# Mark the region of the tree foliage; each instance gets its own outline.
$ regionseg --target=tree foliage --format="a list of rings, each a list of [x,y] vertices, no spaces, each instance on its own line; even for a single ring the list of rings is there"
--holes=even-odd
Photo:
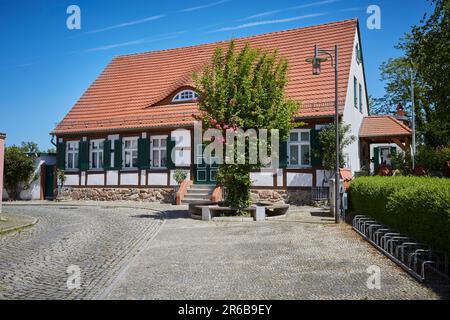
[[[425,15],[419,25],[413,26],[410,32],[401,40],[397,48],[404,51],[404,57],[388,60],[380,67],[382,80],[386,81],[386,94],[381,99],[377,99],[374,112],[391,113],[398,102],[409,108],[410,96],[410,68],[413,68],[415,75],[415,97],[418,133],[429,147],[436,147],[450,145],[450,35],[450,0],[429,0],[434,6],[434,12],[430,16]]]
[[[288,64],[286,60],[278,57],[276,52],[271,53],[252,48],[248,45],[238,50],[232,41],[226,51],[222,48],[217,48],[210,64],[205,67],[201,75],[194,75],[197,90],[200,95],[200,110],[204,112],[203,127],[221,129],[224,135],[229,128],[250,129],[279,129],[281,138],[286,141],[289,132],[293,125],[292,121],[294,113],[300,111],[297,103],[286,98],[284,91],[287,81]],[[218,174],[218,182],[225,187],[225,204],[234,208],[239,212],[250,205],[250,172],[258,167],[247,162],[244,164],[227,164],[221,165]],[[245,149],[248,157],[248,148]]]
[[[9,197],[13,200],[17,199],[19,194],[22,189],[28,189],[31,183],[35,180],[33,159],[25,153],[22,148],[15,146],[5,147],[4,168],[4,185],[8,193]]]
[[[316,149],[312,151],[317,157],[323,159],[323,164],[325,169],[330,171],[335,172],[336,164],[336,127],[334,123],[328,126],[327,128],[323,129],[319,132],[318,137],[320,144],[320,148]],[[345,165],[345,161],[343,152],[344,148],[356,141],[356,137],[349,134],[351,126],[341,122],[339,129],[340,145],[340,153],[339,158],[340,162],[340,166],[342,169]]]

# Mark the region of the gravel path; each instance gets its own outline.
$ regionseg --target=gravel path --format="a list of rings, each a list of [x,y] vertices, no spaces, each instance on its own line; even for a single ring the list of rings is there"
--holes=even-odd
[[[67,206],[63,204],[58,206],[4,206],[4,210],[20,214],[24,214],[40,219],[37,225],[20,233],[0,236],[0,299],[88,299],[96,297],[110,284],[118,273],[159,230],[163,222],[158,213],[145,209],[120,208],[96,206],[88,207]],[[67,281],[72,274],[67,273],[69,266],[78,266],[81,274],[80,290],[68,290]]]
[[[285,220],[256,223],[221,223],[194,221],[178,213],[169,214],[163,228],[149,245],[136,259],[125,276],[120,280],[107,298],[112,299],[305,299],[439,299],[435,293],[415,281],[402,270],[360,238],[347,226],[334,224],[332,218],[323,217],[319,214],[293,208],[291,215]],[[379,267],[381,272],[381,288],[372,290],[367,287],[367,281],[370,275],[366,270],[373,265]]]

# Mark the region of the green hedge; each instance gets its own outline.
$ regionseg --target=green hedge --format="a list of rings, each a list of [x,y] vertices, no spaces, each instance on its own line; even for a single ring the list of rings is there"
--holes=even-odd
[[[367,215],[388,226],[412,237],[434,249],[443,250],[450,253],[450,179],[411,177],[361,177],[356,179],[351,183],[349,191],[350,208],[353,215],[360,214]]]

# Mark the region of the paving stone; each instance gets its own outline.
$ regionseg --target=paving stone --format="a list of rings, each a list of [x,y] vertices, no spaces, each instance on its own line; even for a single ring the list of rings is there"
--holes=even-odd
[[[162,221],[157,211],[139,208],[112,208],[96,206],[19,206],[3,206],[11,212],[28,215],[39,219],[38,224],[19,233],[0,235],[0,298],[5,299],[89,299],[95,297],[108,284],[139,250],[160,228]],[[69,276],[66,269],[71,265],[79,266],[81,273],[81,289],[69,291],[66,283]]]

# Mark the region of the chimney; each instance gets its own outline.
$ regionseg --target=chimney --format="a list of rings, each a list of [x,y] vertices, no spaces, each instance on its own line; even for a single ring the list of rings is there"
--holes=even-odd
[[[397,109],[395,118],[400,121],[404,123],[405,125],[410,126],[410,122],[407,116],[406,115],[404,108],[402,105],[402,104],[399,103],[397,106]]]
[[[404,107],[399,103],[397,106],[397,111],[396,115],[398,118],[402,118],[406,116],[404,109]]]

